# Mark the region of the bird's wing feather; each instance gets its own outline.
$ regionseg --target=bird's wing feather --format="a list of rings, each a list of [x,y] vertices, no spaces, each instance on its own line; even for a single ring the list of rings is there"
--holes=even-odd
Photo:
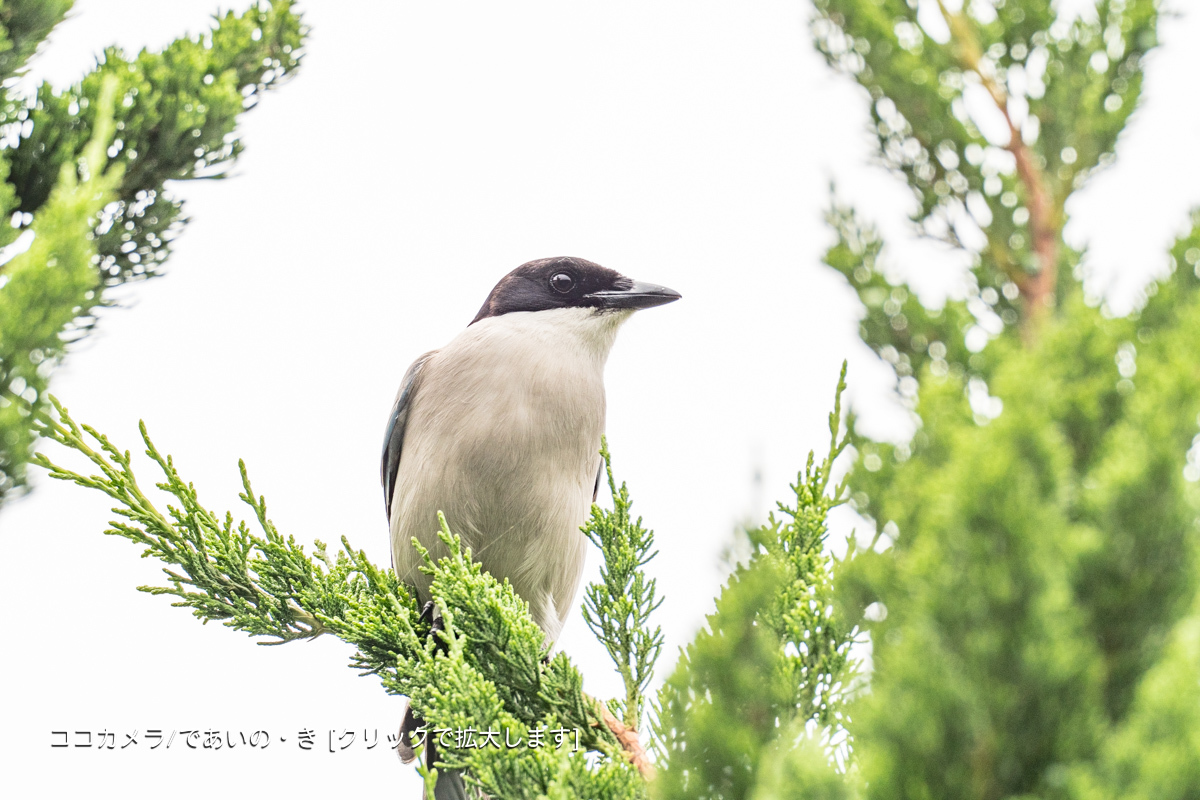
[[[391,506],[394,493],[409,411],[419,386],[422,369],[432,356],[436,354],[436,350],[424,354],[414,361],[405,374],[391,413],[385,433],[381,465],[381,480],[384,492],[386,513],[390,524],[391,516]]]

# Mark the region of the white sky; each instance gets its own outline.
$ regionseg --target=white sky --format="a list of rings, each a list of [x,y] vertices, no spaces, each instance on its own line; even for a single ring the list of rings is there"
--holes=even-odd
[[[803,2],[505,2],[396,3],[313,0],[306,5],[313,31],[302,73],[244,119],[245,152],[232,180],[177,186],[192,219],[164,278],[120,292],[128,308],[105,314],[97,335],[73,353],[52,388],[77,416],[135,450],[139,417],[212,508],[239,512],[237,458],[245,458],[279,528],[300,540],[349,538],[383,564],[389,558],[377,469],[383,426],[401,375],[414,356],[445,343],[468,322],[497,278],[527,259],[572,254],[681,291],[684,301],[640,315],[624,328],[608,365],[609,435],[617,465],[662,552],[651,568],[666,599],[658,619],[668,635],[660,676],[702,620],[723,577],[719,558],[738,522],[762,519],[813,448],[824,447],[824,424],[839,363],[851,359],[851,394],[871,431],[897,436],[906,419],[888,400],[889,375],[856,339],[856,301],[842,280],[817,262],[829,236],[820,221],[830,179],[893,237],[895,257],[936,295],[954,270],[943,252],[904,236],[908,191],[869,162],[865,99],[846,79],[833,77],[810,48]],[[2,599],[8,611],[1,744],[7,784],[20,796],[171,796],[367,794],[416,798],[419,784],[381,743],[398,725],[403,702],[345,668],[351,649],[333,639],[269,649],[133,589],[161,578],[131,543],[100,535],[111,514],[102,496],[35,476],[36,493],[3,509]],[[1200,198],[1195,82],[1200,24],[1195,14],[1163,24],[1165,46],[1151,61],[1145,107],[1120,145],[1121,161],[1074,202],[1070,240],[1090,244],[1099,281],[1126,295],[1163,262],[1162,249]],[[33,68],[32,78],[68,84],[110,43],[155,47],[205,26],[212,0],[82,0]],[[269,731],[276,740],[265,752],[148,750],[147,729]],[[612,696],[620,684],[576,612],[559,644],[582,666],[590,693]],[[51,730],[140,732],[139,744],[122,751],[51,750]],[[315,729],[321,751],[329,729],[361,731],[345,753],[299,752],[294,734]],[[381,745],[367,752],[361,730],[378,731]]]

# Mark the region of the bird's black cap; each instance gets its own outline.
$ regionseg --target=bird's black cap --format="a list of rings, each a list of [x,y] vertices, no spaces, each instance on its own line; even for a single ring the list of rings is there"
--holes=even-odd
[[[671,302],[682,297],[679,293],[665,287],[635,281],[615,271],[584,259],[573,257],[554,257],[527,262],[506,275],[493,289],[471,324],[486,318],[521,311],[536,311],[576,307],[603,310],[631,310],[651,307]]]

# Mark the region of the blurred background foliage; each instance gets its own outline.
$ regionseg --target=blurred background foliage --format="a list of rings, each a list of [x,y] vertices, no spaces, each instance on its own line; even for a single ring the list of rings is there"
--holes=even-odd
[[[850,686],[830,699],[839,716],[768,712],[756,738],[738,737],[747,702],[772,696],[773,652],[741,643],[718,672],[757,676],[734,703],[679,728],[660,793],[664,797],[1046,798],[1200,798],[1200,570],[1196,542],[1200,505],[1200,212],[1175,244],[1137,309],[1119,317],[1088,287],[1087,258],[1063,242],[1067,200],[1098,170],[1113,165],[1119,135],[1138,103],[1145,63],[1162,11],[1157,0],[1102,0],[1076,16],[1047,0],[814,0],[813,40],[831,67],[865,89],[879,160],[911,188],[915,231],[964,254],[970,266],[963,289],[938,308],[924,306],[873,224],[835,197],[827,217],[836,238],[824,261],[843,275],[862,301],[861,339],[895,369],[897,395],[913,414],[917,433],[904,443],[874,441],[850,428],[855,460],[847,479],[850,502],[874,529],[870,542],[851,540],[847,557],[811,573],[832,581],[832,625],[809,622],[807,641],[830,630],[870,633],[870,657]],[[736,642],[713,623],[681,663],[695,709],[720,699],[730,684],[699,658],[714,636]],[[714,740],[743,742],[719,769],[695,761]],[[739,634],[765,620],[761,601],[750,600]],[[673,701],[683,680],[677,673],[663,691]],[[714,620],[738,614],[723,597]],[[666,703],[664,719],[688,718]]]
[[[93,70],[71,87],[39,86],[32,97],[21,92],[16,81],[50,32],[70,12],[71,0],[7,0],[0,5],[0,227],[0,503],[24,486],[25,467],[33,441],[28,413],[43,409],[50,376],[70,343],[82,337],[95,322],[93,311],[104,303],[104,288],[159,275],[185,222],[182,204],[166,189],[166,181],[220,177],[242,150],[235,128],[238,116],[298,69],[306,32],[291,0],[262,3],[241,14],[218,15],[210,32],[178,39],[156,53],[145,50],[131,57],[114,46],[106,49]],[[94,160],[84,160],[84,150],[96,135],[100,95],[105,85],[113,85],[112,126]],[[85,199],[69,187],[79,181],[92,193]],[[98,182],[88,171],[101,171],[116,178]],[[76,201],[65,200],[72,190]]]
[[[1088,288],[1085,256],[1062,241],[1066,202],[1096,170],[1112,165],[1118,136],[1138,104],[1146,55],[1155,46],[1160,4],[1154,0],[1103,0],[1076,17],[1043,0],[916,3],[899,0],[817,0],[813,37],[830,64],[867,90],[881,161],[905,181],[917,199],[914,226],[969,255],[967,290],[938,309],[925,308],[897,274],[877,231],[837,201],[828,218],[838,238],[825,260],[846,277],[865,307],[860,336],[896,370],[898,392],[919,423],[913,440],[899,445],[852,436],[859,457],[849,478],[852,501],[886,546],[860,551],[838,577],[840,606],[852,621],[868,607],[873,659],[869,691],[852,704],[855,792],[879,798],[1200,798],[1200,671],[1197,549],[1200,385],[1200,216],[1174,247],[1140,309],[1118,318]]]

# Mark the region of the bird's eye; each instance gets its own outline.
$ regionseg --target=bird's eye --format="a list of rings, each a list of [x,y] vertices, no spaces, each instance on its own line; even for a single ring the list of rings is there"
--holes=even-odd
[[[564,294],[568,293],[575,287],[576,283],[575,279],[571,274],[564,272],[554,274],[550,279],[550,285],[553,290],[559,293]]]

